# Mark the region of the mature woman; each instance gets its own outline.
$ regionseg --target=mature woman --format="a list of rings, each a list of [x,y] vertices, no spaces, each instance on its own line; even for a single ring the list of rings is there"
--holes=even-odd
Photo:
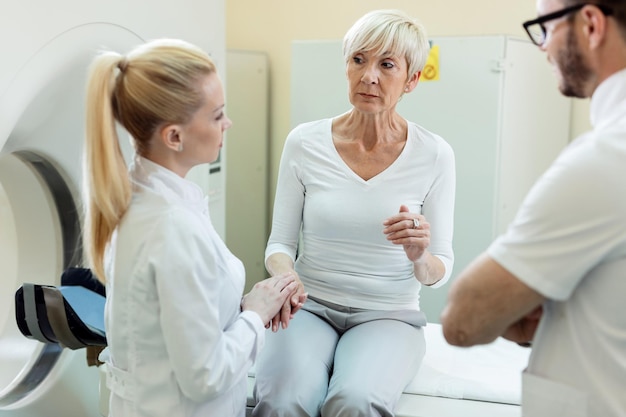
[[[430,49],[423,26],[399,10],[379,10],[368,13],[356,22],[345,36],[343,46],[352,109],[340,116],[299,125],[288,135],[282,156],[275,200],[272,230],[266,251],[266,267],[271,274],[292,273],[298,275],[299,291],[273,320],[272,330],[289,325],[289,330],[272,333],[257,366],[255,416],[391,416],[402,391],[418,371],[425,349],[423,329],[426,319],[419,306],[420,285],[440,286],[449,278],[453,263],[452,240],[455,184],[454,154],[450,146],[438,136],[400,116],[395,109],[402,96],[415,88]],[[308,298],[297,314],[299,295],[306,293]]]
[[[264,342],[265,327],[297,287],[294,278],[288,275],[272,278],[257,286],[242,300],[245,276],[242,263],[229,252],[211,224],[207,202],[200,187],[183,178],[194,165],[215,161],[222,145],[223,132],[232,125],[224,112],[224,93],[214,64],[205,52],[182,41],[158,40],[138,47],[126,56],[111,52],[99,55],[93,62],[88,85],[86,159],[87,223],[85,241],[93,272],[108,285],[105,322],[109,352],[107,384],[111,391],[110,417],[244,416],[247,391],[247,373]],[[122,155],[115,127],[117,121],[131,134],[136,153],[129,173]]]

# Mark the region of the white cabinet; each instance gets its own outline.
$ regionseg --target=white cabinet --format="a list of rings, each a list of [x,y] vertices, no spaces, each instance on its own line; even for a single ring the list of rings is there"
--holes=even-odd
[[[471,260],[484,251],[495,237],[505,231],[527,191],[569,140],[570,112],[571,100],[561,96],[544,53],[524,39],[498,35],[469,37],[435,37],[430,41],[439,48],[439,80],[421,81],[413,92],[404,96],[398,105],[398,111],[405,117],[440,135],[453,147],[456,155],[457,181],[454,242],[455,264],[451,281]],[[302,122],[340,114],[350,109],[347,93],[347,84],[340,40],[332,41],[296,41],[292,45],[291,121],[293,126]],[[430,321],[437,322],[446,298],[448,284],[436,290],[426,288],[422,291],[421,304]]]

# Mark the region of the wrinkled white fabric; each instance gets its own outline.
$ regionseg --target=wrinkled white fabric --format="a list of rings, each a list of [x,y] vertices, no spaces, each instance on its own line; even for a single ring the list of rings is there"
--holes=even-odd
[[[451,273],[454,259],[452,245],[455,187],[455,162],[452,147],[440,137],[409,121],[406,145],[396,160],[382,172],[365,182],[342,159],[335,147],[332,138],[332,118],[298,125],[287,137],[281,160],[275,200],[272,228],[265,256],[280,252],[295,258],[297,249],[300,253],[294,266],[308,293],[313,297],[337,304],[363,309],[384,310],[419,309],[420,284],[414,276],[413,265],[401,246],[390,243],[383,233],[383,221],[398,212],[401,205],[407,205],[411,212],[424,214],[431,227],[431,241],[428,250],[442,261],[445,267],[445,275],[434,287],[444,285]],[[299,242],[301,225],[302,237]]]
[[[131,171],[134,190],[131,206],[118,227],[111,246],[107,290],[105,321],[110,359],[107,364],[109,387],[111,391],[110,417],[147,417],[244,416],[247,390],[247,373],[264,341],[264,326],[257,313],[240,311],[240,301],[244,287],[245,275],[243,264],[228,250],[211,224],[207,201],[197,185],[150,161],[137,157]]]
[[[626,298],[626,69],[611,76],[596,89],[591,102],[591,117],[594,128],[568,146],[531,190],[506,234],[493,243],[488,252],[495,260],[525,283],[549,299],[545,304],[542,320],[536,334],[527,374],[524,379],[524,392],[522,403],[525,415],[539,416],[574,415],[613,417],[626,415],[626,315],[624,309]],[[577,403],[570,401],[575,395]]]

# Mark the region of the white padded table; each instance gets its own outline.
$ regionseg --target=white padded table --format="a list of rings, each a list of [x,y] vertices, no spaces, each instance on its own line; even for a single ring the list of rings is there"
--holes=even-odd
[[[396,409],[396,417],[521,417],[521,374],[527,365],[530,349],[520,347],[516,344],[500,338],[491,344],[464,348],[451,346],[444,340],[440,324],[430,323],[425,327],[427,350],[420,370],[405,390]],[[254,383],[254,367],[249,374],[249,386],[248,407],[253,406],[252,391]]]

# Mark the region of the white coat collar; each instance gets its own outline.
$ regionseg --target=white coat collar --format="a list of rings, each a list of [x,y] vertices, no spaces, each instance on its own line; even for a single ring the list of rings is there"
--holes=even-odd
[[[130,167],[130,171],[131,179],[135,188],[146,188],[162,196],[169,201],[175,200],[193,204],[199,204],[203,209],[207,206],[207,202],[203,192],[199,185],[181,177],[172,171],[143,157],[136,155],[133,162]]]

